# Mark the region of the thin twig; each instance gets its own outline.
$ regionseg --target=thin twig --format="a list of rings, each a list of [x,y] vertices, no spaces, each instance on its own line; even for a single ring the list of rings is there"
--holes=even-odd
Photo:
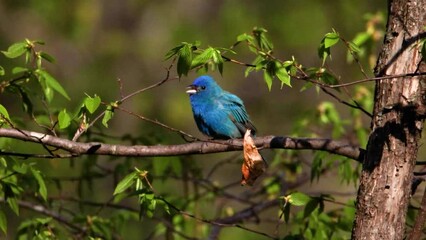
[[[361,110],[362,112],[371,118],[373,117],[373,115],[360,106],[357,102],[354,101],[356,105],[351,104],[341,99],[334,94],[327,90],[326,88],[322,87],[321,86],[321,90],[335,99],[339,102],[343,104],[352,108]]]
[[[162,80],[158,82],[147,87],[143,88],[131,93],[126,96],[122,97],[120,97],[121,99],[117,101],[117,105],[122,103],[128,99],[143,92],[162,85],[163,84],[169,80],[170,80],[170,71],[174,64],[174,62],[173,61],[167,69],[166,67],[166,77]],[[95,124],[101,117],[103,117],[108,109],[107,109],[102,112],[93,120],[86,126],[82,129],[79,128],[74,135],[74,136],[71,141],[77,141],[79,137]],[[121,81],[119,78],[119,83],[120,95],[122,95],[122,88]],[[176,77],[172,79],[179,79]]]
[[[84,233],[86,232],[86,229],[77,225],[73,224],[71,220],[65,218],[60,214],[59,213],[46,208],[44,206],[35,204],[34,203],[20,200],[17,201],[19,206],[30,210],[36,212],[40,213],[44,215],[49,216],[61,223],[62,223],[70,228],[79,232]],[[0,197],[0,202],[5,202],[4,198]]]

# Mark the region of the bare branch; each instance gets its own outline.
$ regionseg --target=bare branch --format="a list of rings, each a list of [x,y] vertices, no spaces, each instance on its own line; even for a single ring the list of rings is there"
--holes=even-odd
[[[67,219],[57,212],[48,209],[42,205],[34,204],[35,203],[19,200],[18,199],[18,204],[19,206],[44,215],[52,217],[52,218],[61,223],[76,231],[83,233],[87,232],[86,231],[85,229],[77,225],[73,224],[71,220]],[[0,197],[0,203],[5,202],[4,198]]]
[[[195,154],[203,154],[242,150],[242,139],[222,140],[210,140],[174,145],[155,145],[151,146],[141,145],[137,145],[129,146],[108,144],[97,142],[80,143],[46,134],[21,130],[0,128],[0,137],[12,138],[30,142],[38,143],[67,151],[74,156],[91,154],[102,155],[125,156],[151,157],[162,156],[171,156]],[[347,143],[328,139],[306,138],[295,138],[280,136],[267,136],[263,137],[258,137],[254,139],[257,147],[264,149],[305,149],[326,151],[330,153],[339,155],[362,162],[365,150]],[[61,156],[53,154],[59,158]]]

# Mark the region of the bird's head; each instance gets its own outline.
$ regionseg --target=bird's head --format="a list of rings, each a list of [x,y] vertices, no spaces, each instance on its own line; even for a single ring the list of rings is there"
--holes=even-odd
[[[190,96],[192,98],[197,97],[195,98],[202,97],[214,97],[218,95],[222,90],[218,84],[217,84],[213,78],[207,75],[205,75],[199,77],[195,79],[193,83],[187,87],[187,91],[186,91]]]

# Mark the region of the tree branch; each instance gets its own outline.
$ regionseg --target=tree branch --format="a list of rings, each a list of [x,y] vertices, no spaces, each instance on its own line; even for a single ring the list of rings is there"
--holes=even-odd
[[[44,215],[52,217],[52,218],[61,223],[76,231],[83,233],[85,233],[86,229],[77,225],[73,224],[71,220],[67,219],[61,215],[59,213],[46,208],[47,207],[30,202],[19,200],[18,199],[18,204],[19,206]],[[0,197],[0,203],[4,203],[6,201],[4,198]]]
[[[164,156],[171,156],[195,154],[203,154],[242,150],[242,139],[222,140],[210,140],[174,145],[154,145],[150,146],[142,145],[135,145],[131,146],[107,144],[98,142],[90,142],[86,143],[76,142],[69,140],[42,133],[13,129],[0,128],[0,137],[6,137],[31,142],[38,143],[67,151],[74,157],[91,154],[100,155],[127,156],[149,157]],[[258,137],[254,139],[257,147],[264,149],[305,149],[326,151],[330,153],[340,155],[357,161],[362,163],[365,150],[344,142],[328,139],[306,138],[296,138],[276,136],[266,136],[264,137]],[[51,152],[52,156],[60,158],[62,155]],[[69,154],[64,156],[70,157]]]

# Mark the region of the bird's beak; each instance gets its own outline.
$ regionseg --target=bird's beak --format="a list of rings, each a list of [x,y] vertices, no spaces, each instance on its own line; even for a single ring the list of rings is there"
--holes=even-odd
[[[192,95],[197,93],[197,87],[194,85],[190,85],[185,89],[187,89],[186,92],[187,94]]]

